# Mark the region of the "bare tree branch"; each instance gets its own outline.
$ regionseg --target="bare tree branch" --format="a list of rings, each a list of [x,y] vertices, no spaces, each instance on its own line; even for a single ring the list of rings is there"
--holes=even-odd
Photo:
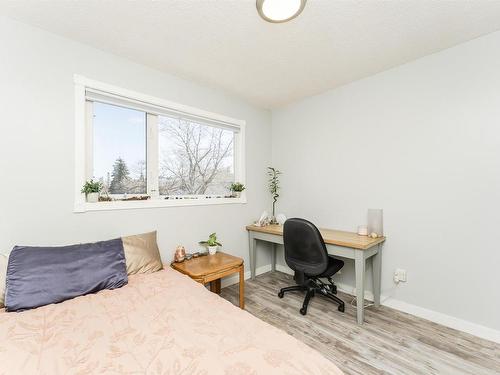
[[[160,128],[161,135],[168,138],[170,149],[164,151],[161,156],[160,175],[162,194],[205,194],[210,185],[217,179],[232,179],[228,167],[223,167],[224,163],[228,164],[232,155],[233,137],[228,137],[224,130],[195,123],[186,120],[168,119]]]

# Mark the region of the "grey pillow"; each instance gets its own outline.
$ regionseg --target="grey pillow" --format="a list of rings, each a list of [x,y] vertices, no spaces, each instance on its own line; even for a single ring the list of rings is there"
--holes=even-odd
[[[7,311],[19,311],[62,301],[104,289],[116,289],[128,283],[123,245],[121,238],[114,240],[60,247],[37,247],[15,246],[10,254],[7,268],[5,306]]]

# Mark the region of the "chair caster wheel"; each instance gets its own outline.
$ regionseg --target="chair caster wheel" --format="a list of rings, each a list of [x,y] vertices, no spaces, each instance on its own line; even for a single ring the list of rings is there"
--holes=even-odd
[[[302,315],[306,315],[307,311],[307,309],[306,308],[302,308],[301,307],[300,312]]]
[[[284,297],[284,293],[280,291],[278,294],[279,299],[280,298],[283,298]]]
[[[338,311],[343,312],[345,312],[345,306],[344,305],[339,305],[338,310]]]

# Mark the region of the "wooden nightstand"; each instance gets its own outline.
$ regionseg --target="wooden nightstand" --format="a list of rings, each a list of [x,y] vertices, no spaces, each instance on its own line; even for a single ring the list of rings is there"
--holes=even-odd
[[[190,277],[197,282],[204,284],[210,283],[210,290],[215,293],[220,294],[221,288],[221,278],[228,276],[235,273],[239,272],[239,307],[244,310],[244,264],[243,259],[221,252],[217,252],[217,254],[204,256],[187,260],[181,263],[172,263],[170,267]]]

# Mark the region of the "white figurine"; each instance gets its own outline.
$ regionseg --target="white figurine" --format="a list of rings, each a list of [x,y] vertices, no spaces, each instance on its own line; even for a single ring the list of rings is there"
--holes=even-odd
[[[259,220],[255,222],[255,225],[258,226],[265,226],[269,225],[270,221],[269,215],[267,211],[264,211],[261,215]]]
[[[283,225],[287,219],[287,217],[282,213],[281,213],[276,216],[276,221],[279,223],[277,224]]]

